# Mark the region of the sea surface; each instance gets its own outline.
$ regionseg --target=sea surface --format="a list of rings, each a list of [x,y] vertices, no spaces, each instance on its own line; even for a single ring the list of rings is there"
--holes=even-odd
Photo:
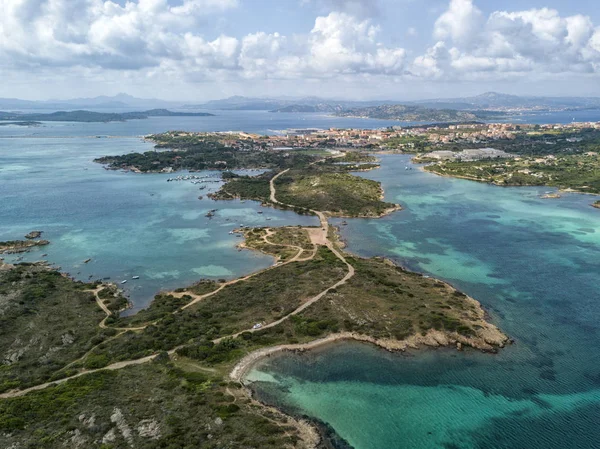
[[[496,355],[443,349],[391,354],[367,345],[352,343],[339,344],[302,355],[274,356],[251,373],[258,395],[266,401],[327,423],[342,438],[357,449],[430,448],[599,448],[600,436],[600,211],[589,206],[593,197],[569,193],[560,199],[539,199],[547,188],[502,188],[474,182],[445,178],[422,172],[404,156],[382,156],[382,168],[360,175],[382,181],[388,201],[400,202],[406,209],[379,220],[350,220],[342,229],[350,250],[364,256],[384,255],[411,269],[445,279],[481,301],[495,323],[517,341]],[[234,278],[272,264],[272,258],[235,248],[239,239],[228,232],[238,224],[254,225],[318,224],[314,218],[266,208],[252,202],[212,202],[205,195],[219,187],[217,172],[198,173],[215,180],[204,191],[189,182],[165,182],[171,175],[142,175],[106,170],[92,160],[99,156],[151,149],[139,136],[171,129],[200,130],[240,130],[269,133],[288,128],[341,126],[370,127],[388,126],[383,121],[333,118],[314,114],[271,114],[264,112],[228,112],[216,117],[157,118],[109,124],[49,123],[34,128],[0,127],[0,240],[18,239],[31,230],[41,229],[51,244],[23,256],[25,260],[45,259],[79,279],[109,277],[123,287],[135,304],[134,311],[147,305],[157,291],[186,285],[201,278]],[[573,118],[557,114],[529,117],[530,123],[569,122]],[[578,120],[600,120],[600,111],[587,111]],[[218,209],[214,219],[204,217],[210,209]],[[22,256],[6,256],[9,261]]]
[[[277,226],[293,224],[319,225],[315,217],[297,216],[294,212],[261,207],[257,202],[225,201],[216,202],[206,197],[208,193],[217,191],[221,184],[221,172],[198,172],[193,174],[212,181],[194,185],[190,181],[166,182],[175,174],[152,174],[146,175],[107,170],[92,160],[98,156],[150,150],[152,145],[137,138],[0,138],[0,241],[19,239],[32,230],[41,230],[51,245],[39,247],[28,253],[4,256],[6,262],[48,260],[79,280],[106,279],[118,283],[134,304],[133,312],[147,305],[160,290],[182,287],[204,278],[230,280],[272,265],[274,258],[247,250],[240,251],[235,247],[241,238],[228,233],[239,225],[254,226]],[[211,209],[218,209],[211,220],[205,216]]]
[[[270,358],[249,374],[259,397],[286,410],[313,417],[329,425],[355,449],[511,448],[536,449],[599,448],[600,440],[600,212],[590,206],[595,197],[569,193],[558,199],[539,199],[548,188],[503,188],[469,181],[440,177],[424,172],[409,162],[409,156],[382,156],[382,168],[362,175],[383,182],[387,200],[402,204],[407,209],[378,220],[349,220],[341,232],[349,244],[348,250],[367,257],[383,255],[410,269],[446,280],[481,301],[493,322],[517,341],[496,355],[450,349],[412,351],[405,354],[391,354],[363,343],[342,343],[302,355],[286,354]]]

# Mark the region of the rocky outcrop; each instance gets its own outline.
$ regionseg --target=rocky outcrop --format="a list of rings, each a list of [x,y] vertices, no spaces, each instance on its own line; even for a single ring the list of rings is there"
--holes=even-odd
[[[43,232],[44,231],[32,231],[25,235],[25,238],[30,239],[35,239],[40,238]]]

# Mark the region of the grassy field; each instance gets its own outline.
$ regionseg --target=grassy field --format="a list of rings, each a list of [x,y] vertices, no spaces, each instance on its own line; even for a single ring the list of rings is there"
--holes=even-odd
[[[578,155],[554,156],[540,158],[528,157],[499,161],[457,162],[445,162],[427,166],[426,170],[439,174],[468,178],[479,181],[489,182],[499,185],[523,186],[528,185],[546,185],[564,189],[568,188],[587,193],[600,193],[600,155],[595,153]]]
[[[396,205],[382,201],[383,192],[380,183],[347,173],[330,172],[322,170],[289,171],[276,180],[277,199],[283,203],[314,210],[326,211],[335,216],[356,217],[370,217],[379,216]]]

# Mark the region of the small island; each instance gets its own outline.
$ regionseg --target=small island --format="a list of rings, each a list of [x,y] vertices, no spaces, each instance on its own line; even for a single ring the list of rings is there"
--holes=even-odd
[[[591,205],[594,207],[600,209],[600,200],[595,202]]]

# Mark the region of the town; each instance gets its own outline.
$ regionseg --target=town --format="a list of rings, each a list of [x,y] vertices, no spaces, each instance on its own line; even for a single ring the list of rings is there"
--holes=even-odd
[[[318,129],[314,128],[281,130],[274,135],[263,135],[240,132],[195,133],[174,131],[155,136],[149,136],[150,139],[161,143],[170,140],[192,139],[196,137],[215,137],[223,146],[242,151],[272,150],[277,151],[287,151],[300,149],[337,148],[349,149],[354,148],[375,151],[387,151],[411,153],[433,152],[437,150],[446,151],[458,151],[468,149],[484,149],[477,144],[485,146],[496,141],[510,142],[523,138],[541,139],[545,145],[554,145],[560,138],[566,143],[575,144],[585,139],[579,135],[589,131],[600,131],[600,122],[576,122],[568,124],[544,124],[540,125],[503,123],[477,123],[459,124],[438,124],[414,126],[398,126],[376,129]],[[507,157],[503,151],[482,152],[478,153],[468,152],[463,155],[462,160],[476,159],[482,157]],[[453,157],[448,153],[441,153],[439,151],[430,155],[436,159],[447,159]],[[452,145],[465,145],[465,148],[448,147]]]

